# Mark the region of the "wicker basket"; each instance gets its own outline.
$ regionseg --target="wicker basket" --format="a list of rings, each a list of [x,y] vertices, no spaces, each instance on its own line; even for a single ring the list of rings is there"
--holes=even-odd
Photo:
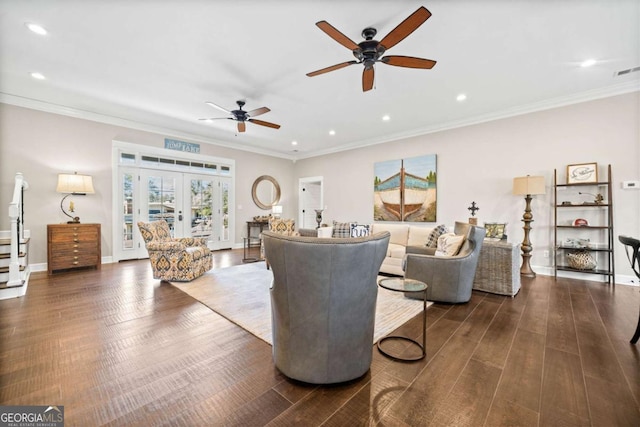
[[[595,259],[590,252],[586,251],[577,251],[566,254],[567,262],[569,267],[581,270],[591,270],[595,269],[597,264]]]

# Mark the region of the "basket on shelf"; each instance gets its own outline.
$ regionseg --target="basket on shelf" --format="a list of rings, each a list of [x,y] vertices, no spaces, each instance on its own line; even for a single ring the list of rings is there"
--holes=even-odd
[[[595,259],[591,253],[587,251],[575,251],[569,253],[566,255],[567,263],[569,267],[581,270],[591,270],[595,269],[597,264]]]

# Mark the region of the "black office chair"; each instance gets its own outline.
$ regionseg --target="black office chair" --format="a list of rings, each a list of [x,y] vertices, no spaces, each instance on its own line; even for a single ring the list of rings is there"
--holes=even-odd
[[[633,271],[640,280],[640,240],[626,236],[619,236],[619,241],[625,246],[625,250]],[[630,342],[635,345],[640,337],[640,317],[639,315],[638,324],[635,333]]]

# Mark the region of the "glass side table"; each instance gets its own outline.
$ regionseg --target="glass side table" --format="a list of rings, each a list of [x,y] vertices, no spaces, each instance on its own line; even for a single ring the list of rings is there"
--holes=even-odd
[[[256,262],[262,260],[258,257],[250,256],[250,252],[252,247],[259,247],[259,250],[261,250],[261,241],[259,237],[243,237],[244,241],[243,248],[243,256],[242,263]]]
[[[384,278],[379,280],[378,285],[382,288],[395,292],[412,293],[423,293],[423,307],[422,344],[408,337],[388,335],[378,340],[377,345],[378,349],[382,354],[395,360],[411,362],[423,359],[426,355],[426,297],[428,285],[426,283],[412,279],[407,279],[400,277],[394,277],[390,278]],[[403,357],[389,353],[383,349],[383,343],[393,340],[399,340],[406,341],[418,347],[421,351],[421,355],[413,357]]]

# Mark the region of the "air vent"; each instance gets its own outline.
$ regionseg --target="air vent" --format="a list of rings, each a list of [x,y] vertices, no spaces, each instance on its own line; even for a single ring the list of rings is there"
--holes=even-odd
[[[636,67],[618,71],[614,74],[617,76],[620,76],[629,74],[635,72],[640,71],[640,66],[638,66]]]

